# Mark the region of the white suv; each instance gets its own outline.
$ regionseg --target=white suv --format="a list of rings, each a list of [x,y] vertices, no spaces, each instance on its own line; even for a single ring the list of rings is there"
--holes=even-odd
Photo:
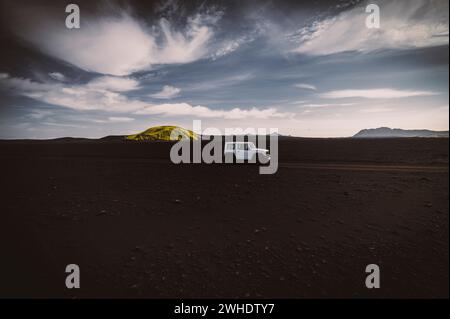
[[[270,159],[270,155],[268,150],[264,149],[256,148],[253,142],[226,142],[224,150],[224,156],[227,163],[233,162],[233,160],[242,161],[247,160],[252,162],[258,160],[263,163],[267,163]]]

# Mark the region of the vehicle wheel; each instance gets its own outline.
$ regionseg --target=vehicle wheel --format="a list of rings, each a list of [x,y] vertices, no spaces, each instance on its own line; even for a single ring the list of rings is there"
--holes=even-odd
[[[261,164],[267,164],[269,161],[269,157],[267,155],[261,154],[260,156],[259,154],[258,161]]]

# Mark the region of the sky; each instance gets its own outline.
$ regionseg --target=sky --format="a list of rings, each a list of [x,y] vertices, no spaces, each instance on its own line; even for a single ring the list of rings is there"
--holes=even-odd
[[[80,28],[68,29],[65,24],[68,1],[50,1],[0,0],[0,138],[51,138],[68,136],[97,138],[109,135],[133,134],[157,125],[177,125],[192,129],[192,120],[202,120],[202,128],[276,128],[280,134],[307,137],[344,137],[353,135],[362,129],[386,126],[394,128],[448,130],[449,124],[449,3],[445,0],[351,1],[277,1],[273,0],[221,1],[71,1],[80,7]],[[375,3],[380,10],[380,28],[368,28],[366,6]]]

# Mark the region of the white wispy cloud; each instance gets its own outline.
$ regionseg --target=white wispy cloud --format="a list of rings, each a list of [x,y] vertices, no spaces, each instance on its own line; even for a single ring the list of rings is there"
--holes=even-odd
[[[400,49],[426,47],[449,44],[449,35],[448,1],[421,0],[413,1],[401,0],[399,1],[377,1],[380,8],[380,28],[366,28],[365,21],[368,15],[365,11],[365,7],[369,2],[341,13],[335,16],[316,21],[310,25],[299,30],[294,36],[300,45],[293,51],[300,53],[315,55],[324,55],[348,51],[368,52],[381,49]]]
[[[359,112],[364,113],[382,113],[394,111],[393,110],[392,108],[384,107],[382,108],[374,107],[372,108],[366,108],[359,110]]]
[[[239,49],[243,44],[246,44],[251,42],[255,40],[257,34],[253,31],[251,31],[250,34],[243,35],[233,39],[224,40],[219,46],[217,50],[212,54],[211,53],[211,58],[212,60],[216,60],[222,57],[232,53]]]
[[[316,91],[317,89],[317,87],[311,84],[303,83],[300,83],[292,85],[297,88],[302,89]]]
[[[126,117],[108,117],[108,120],[109,122],[118,123],[130,122],[135,120],[134,118]]]
[[[303,108],[323,108],[328,107],[351,106],[356,104],[354,103],[316,103],[314,104],[304,104],[300,106]]]
[[[47,74],[49,75],[49,76],[55,80],[59,81],[63,81],[62,82],[66,80],[65,74],[64,76],[62,73],[56,72],[52,72]]]
[[[28,115],[27,113],[27,117],[38,120],[40,120],[47,117],[54,114],[53,113],[53,112],[49,110],[42,110],[39,109],[31,111]]]
[[[274,108],[259,109],[255,108],[248,109],[234,108],[230,110],[220,110],[213,109],[203,106],[193,106],[187,103],[176,103],[172,104],[151,105],[136,112],[136,114],[162,114],[166,116],[191,116],[207,118],[241,119],[246,118],[264,119],[271,118],[287,118],[292,116],[292,114],[280,112]]]
[[[214,60],[229,54],[233,52],[238,49],[241,44],[241,41],[237,40],[233,40],[235,41],[230,41],[226,43],[215,52],[211,55],[211,59]]]
[[[62,127],[77,128],[86,128],[86,126],[79,125],[73,124],[62,123],[50,122],[42,122],[39,124],[50,126]]]
[[[106,76],[99,77],[85,84],[70,85],[63,83],[43,83],[21,78],[11,77],[7,74],[4,76],[0,77],[0,83],[3,88],[10,89],[12,93],[28,97],[46,103],[78,110],[103,110],[111,112],[132,112],[147,106],[144,102],[127,98],[122,92],[129,90],[135,89],[137,84],[134,80],[126,78],[117,78]]]
[[[211,79],[207,81],[199,81],[182,88],[185,90],[188,91],[206,91],[214,89],[221,87],[225,87],[239,84],[246,81],[250,80],[255,76],[249,72],[240,73],[233,75],[223,77],[214,79]]]
[[[54,87],[60,84],[48,83],[42,83],[33,81],[29,79],[24,78],[12,77],[7,73],[0,73],[0,80],[3,87],[7,89],[16,90],[19,92],[23,92],[39,90],[49,90]]]
[[[188,63],[197,60],[206,56],[208,52],[207,45],[208,41],[213,37],[213,31],[209,23],[215,23],[217,16],[197,15],[195,17],[188,19],[188,23],[184,32],[175,31],[172,29],[169,21],[165,19],[161,19],[160,24],[161,29],[164,36],[164,43],[155,56],[155,63],[159,64],[182,63]]]
[[[169,99],[174,97],[178,95],[181,91],[179,88],[167,85],[165,85],[161,91],[150,95],[151,97],[159,99]]]
[[[196,14],[188,18],[184,28],[176,29],[172,26],[171,22],[163,18],[150,27],[123,11],[119,16],[110,16],[96,17],[95,21],[86,15],[83,20],[83,26],[75,31],[60,26],[60,17],[55,17],[43,12],[32,14],[24,9],[21,19],[32,17],[33,23],[23,23],[23,27],[14,29],[22,39],[36,47],[44,53],[88,71],[109,75],[121,76],[128,75],[134,72],[148,69],[157,64],[169,64],[188,63],[209,56],[211,49],[207,46],[213,35],[214,24],[221,18],[221,12],[210,12],[206,14]]]
[[[123,92],[137,88],[137,83],[133,80],[128,78],[100,77],[85,84],[73,85],[67,85],[60,83],[42,83],[29,80],[0,75],[0,83],[2,87],[11,88],[13,92],[45,103],[82,111],[92,110],[143,115],[184,116],[230,119],[252,118],[256,119],[279,118],[287,118],[292,117],[292,113],[280,112],[273,107],[263,109],[255,108],[248,109],[234,108],[230,110],[221,110],[211,109],[205,106],[193,106],[188,103],[170,103],[156,104],[127,97]],[[109,121],[122,122],[130,120],[123,117],[109,117]]]
[[[94,79],[87,84],[88,88],[95,90],[109,90],[115,92],[124,92],[134,90],[139,88],[139,82],[134,79],[123,77],[103,76]]]
[[[385,88],[380,88],[378,89],[366,89],[344,90],[338,90],[327,92],[320,94],[320,97],[325,98],[357,98],[380,99],[404,98],[406,97],[429,96],[435,95],[439,94],[437,92],[414,90],[401,90]]]

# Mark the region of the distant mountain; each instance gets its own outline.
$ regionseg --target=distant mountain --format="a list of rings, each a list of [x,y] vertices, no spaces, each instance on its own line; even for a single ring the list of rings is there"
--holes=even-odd
[[[155,126],[157,127],[152,127],[140,133],[132,135],[129,135],[125,137],[126,140],[143,141],[171,141],[170,136],[174,130],[177,135],[179,139],[191,139],[196,140],[199,138],[197,134],[192,131],[176,126]]]
[[[387,138],[408,137],[449,137],[449,131],[443,131],[421,130],[413,130],[393,129],[386,127],[379,127],[381,128],[369,129],[363,129],[353,136],[355,138]]]

